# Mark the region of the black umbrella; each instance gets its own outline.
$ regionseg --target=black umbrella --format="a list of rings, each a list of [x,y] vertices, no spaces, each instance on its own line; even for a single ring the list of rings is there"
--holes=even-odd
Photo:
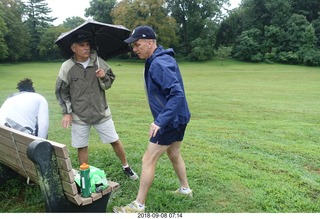
[[[91,47],[97,50],[98,56],[105,60],[111,57],[131,51],[128,44],[123,41],[128,38],[130,34],[130,30],[125,27],[121,25],[115,25],[103,23],[92,20],[88,20],[82,24],[74,29],[68,32],[62,33],[55,42],[55,43],[60,49],[64,58],[70,58],[73,54],[73,53],[70,47],[72,37],[79,34],[84,34],[91,35],[93,41]]]

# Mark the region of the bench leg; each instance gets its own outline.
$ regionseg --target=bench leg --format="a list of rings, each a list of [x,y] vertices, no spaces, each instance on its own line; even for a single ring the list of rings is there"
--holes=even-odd
[[[93,203],[89,205],[83,206],[79,206],[72,203],[65,197],[61,181],[59,175],[59,170],[57,164],[56,158],[53,147],[49,142],[41,140],[35,140],[29,144],[27,151],[27,157],[35,163],[39,180],[39,185],[45,202],[46,212],[101,212],[105,213],[108,201],[111,193],[105,195],[101,198],[97,200]]]
[[[64,208],[66,203],[64,194],[58,171],[58,167],[57,165],[56,158],[54,155],[54,150],[52,145],[48,142],[40,140],[35,140],[28,145],[27,151],[27,155],[29,159],[35,163],[39,180],[39,184],[44,200],[47,213],[48,212],[59,212],[59,210]]]

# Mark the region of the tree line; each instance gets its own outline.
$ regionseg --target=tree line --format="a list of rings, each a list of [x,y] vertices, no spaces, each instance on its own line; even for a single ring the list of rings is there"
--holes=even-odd
[[[119,24],[133,30],[136,26],[146,24],[152,26],[158,34],[158,43],[166,47],[173,47],[180,59],[191,61],[203,61],[215,58],[233,58],[238,60],[254,62],[274,62],[315,66],[320,66],[320,4],[315,0],[242,0],[240,6],[230,11],[226,9],[230,0],[120,0],[89,0],[90,7],[86,8],[84,16],[92,18],[97,21],[112,24]],[[80,17],[70,17],[55,27],[52,22],[57,19],[48,15],[52,12],[45,0],[0,0],[0,62],[8,62],[42,60],[54,60],[61,59],[60,51],[54,42],[62,32],[67,32],[86,21]],[[120,58],[128,58],[131,54],[126,54]]]
[[[231,56],[239,60],[257,62],[273,62],[293,64],[300,64],[312,66],[320,66],[320,5],[318,0],[242,0],[241,6],[230,12],[228,17],[221,23],[217,36],[217,44],[223,48],[231,47]]]

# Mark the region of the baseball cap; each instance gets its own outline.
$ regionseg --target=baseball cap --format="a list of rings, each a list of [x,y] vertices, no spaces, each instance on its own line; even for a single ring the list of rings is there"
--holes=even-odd
[[[129,44],[134,42],[140,39],[156,39],[156,35],[153,29],[149,26],[143,25],[144,26],[139,26],[135,28],[131,34],[131,35],[128,39],[124,40],[125,42]]]
[[[71,42],[72,43],[81,43],[87,41],[91,42],[92,40],[90,35],[86,34],[77,34],[73,36],[72,35]]]

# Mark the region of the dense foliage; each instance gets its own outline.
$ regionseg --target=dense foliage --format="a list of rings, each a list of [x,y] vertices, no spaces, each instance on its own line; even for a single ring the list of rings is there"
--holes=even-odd
[[[245,61],[262,62],[275,62],[291,64],[302,64],[312,66],[320,66],[320,3],[316,0],[307,0],[309,1],[295,0],[242,0],[241,6],[230,12],[228,17],[221,23],[219,31],[217,35],[217,46],[228,46],[232,47],[232,56],[237,59]]]
[[[230,11],[224,9],[230,1],[226,0],[189,0],[185,1],[175,0],[90,0],[90,7],[85,9],[84,16],[105,23],[120,24],[130,29],[134,28],[138,25],[147,24],[153,27],[158,34],[158,43],[166,47],[173,47],[180,57],[190,61],[200,61],[209,60],[214,57],[223,58],[231,57],[238,60],[253,62],[274,62],[320,66],[320,19],[319,15],[320,7],[317,0],[306,1],[302,0],[243,0],[240,6]],[[54,42],[61,33],[72,29],[84,22],[82,17],[69,17],[62,24],[55,26],[51,23],[57,18],[49,17],[51,11],[45,0],[0,0],[0,62],[6,62],[30,60],[53,60],[61,58],[59,51]]]

